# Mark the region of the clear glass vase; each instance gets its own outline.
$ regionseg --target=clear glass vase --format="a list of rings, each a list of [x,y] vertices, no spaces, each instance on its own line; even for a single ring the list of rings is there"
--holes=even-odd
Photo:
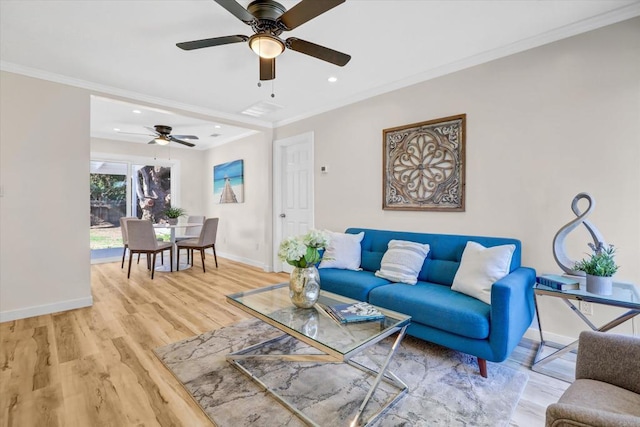
[[[310,308],[316,303],[319,297],[320,285],[319,272],[315,266],[303,268],[294,267],[293,271],[290,273],[289,290],[290,299],[294,305],[300,308]]]

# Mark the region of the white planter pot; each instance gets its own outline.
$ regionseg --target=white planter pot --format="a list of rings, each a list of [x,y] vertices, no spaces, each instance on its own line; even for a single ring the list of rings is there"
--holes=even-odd
[[[601,295],[612,295],[612,285],[613,281],[612,277],[593,276],[586,274],[586,288],[588,292]]]

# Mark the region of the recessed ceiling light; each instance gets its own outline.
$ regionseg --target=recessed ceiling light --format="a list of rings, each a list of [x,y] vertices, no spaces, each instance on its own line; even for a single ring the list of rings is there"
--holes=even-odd
[[[121,130],[118,128],[113,128],[114,131],[118,132]]]
[[[216,125],[214,126],[216,129],[220,129],[222,127],[220,125]]]
[[[135,114],[141,114],[141,111],[136,109],[136,110],[131,111]]]
[[[337,82],[337,77],[333,76],[332,76],[328,78],[328,82],[333,83]]]

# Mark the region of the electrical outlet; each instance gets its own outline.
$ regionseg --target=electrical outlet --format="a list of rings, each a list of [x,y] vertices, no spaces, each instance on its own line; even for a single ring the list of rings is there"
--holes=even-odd
[[[580,302],[580,306],[579,308],[582,313],[586,315],[593,315],[593,305],[591,302],[581,301]]]

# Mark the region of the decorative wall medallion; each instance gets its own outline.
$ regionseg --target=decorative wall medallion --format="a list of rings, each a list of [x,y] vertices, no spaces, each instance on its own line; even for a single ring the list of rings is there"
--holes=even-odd
[[[395,210],[464,211],[465,161],[466,114],[454,116],[383,130],[383,209]]]

